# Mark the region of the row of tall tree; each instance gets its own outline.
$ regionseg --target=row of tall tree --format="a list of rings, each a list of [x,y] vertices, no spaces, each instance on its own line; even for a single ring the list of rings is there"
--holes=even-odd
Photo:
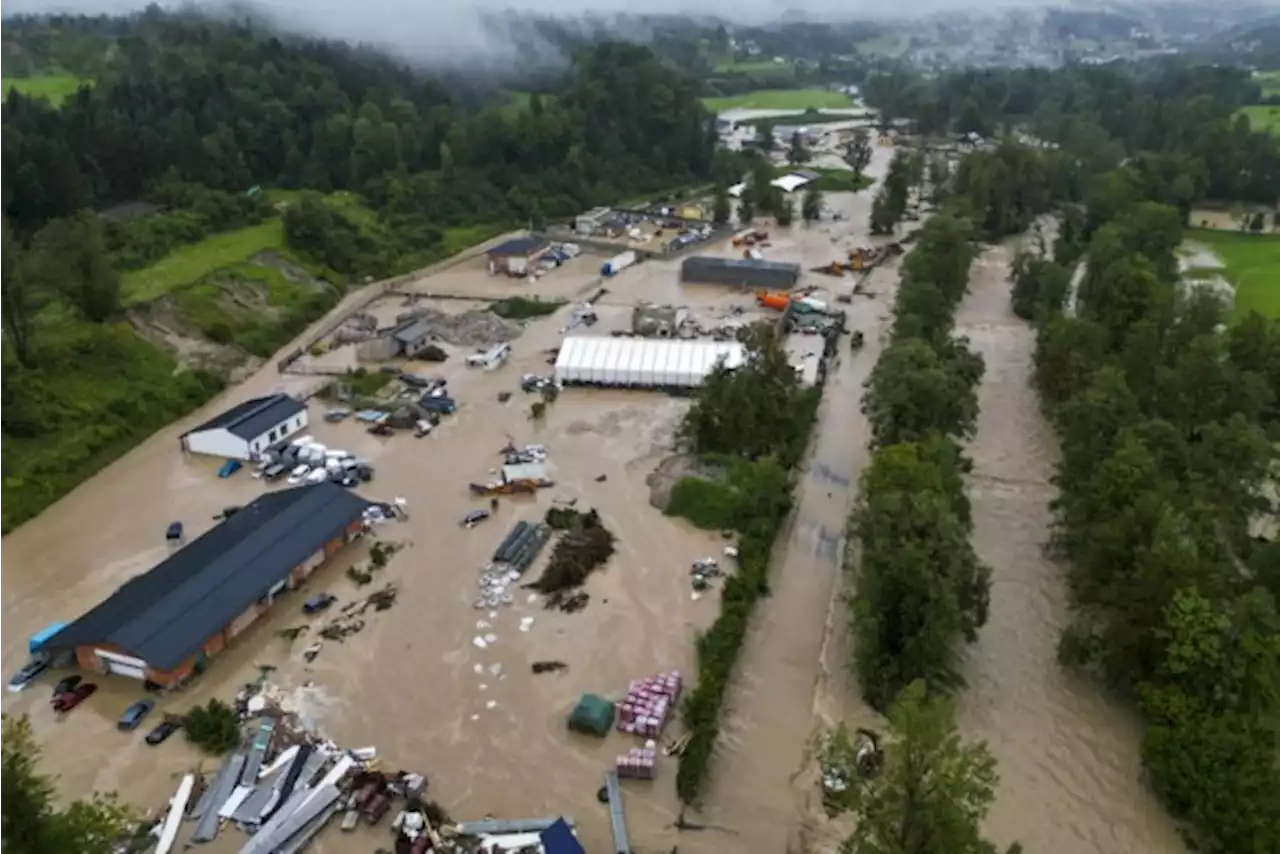
[[[962,683],[957,668],[957,644],[962,638],[972,642],[986,617],[990,572],[979,563],[969,542],[971,519],[961,477],[967,466],[957,443],[973,434],[978,410],[976,387],[983,375],[983,361],[953,329],[953,313],[966,290],[973,253],[971,223],[945,211],[932,219],[920,231],[917,244],[904,259],[890,340],[873,369],[863,406],[872,426],[874,455],[863,477],[851,527],[858,541],[857,560],[849,565],[856,594],[851,598],[853,628],[857,639],[854,665],[864,697],[872,706],[886,711],[904,686],[921,679],[930,693],[945,692]]]
[[[564,215],[597,202],[704,178],[710,170],[715,138],[714,124],[698,99],[697,82],[662,64],[647,48],[619,43],[599,43],[579,53],[571,71],[553,96],[531,96],[526,108],[467,109],[434,81],[381,56],[332,43],[282,39],[261,25],[219,22],[187,14],[154,14],[118,19],[100,36],[101,48],[111,56],[96,78],[59,107],[13,91],[3,105],[6,215],[17,232],[28,235],[48,220],[142,198],[166,174],[211,188],[242,193],[257,185],[355,191],[403,219],[438,226],[509,214],[525,220],[537,204],[546,215]]]
[[[991,574],[972,550],[970,508],[962,477],[969,467],[959,444],[974,433],[978,411],[976,388],[984,372],[983,361],[953,329],[954,312],[966,291],[974,252],[974,227],[959,208],[948,205],[920,229],[915,246],[904,259],[889,343],[873,368],[863,406],[872,427],[872,460],[861,480],[858,503],[850,520],[857,553],[847,566],[854,591],[849,603],[855,640],[854,669],[865,700],[889,716],[890,725],[882,772],[870,774],[858,764],[856,747],[838,731],[825,763],[853,783],[837,807],[857,811],[858,821],[848,850],[922,854],[942,850],[974,854],[989,854],[996,849],[982,834],[982,820],[994,799],[997,769],[985,744],[960,741],[949,695],[963,684],[958,665],[960,644],[974,641],[987,616]],[[898,155],[889,176],[902,183],[882,188],[877,208],[892,194],[904,210],[911,171],[921,162],[916,155]]]
[[[1184,167],[1165,173],[1171,181],[1164,191],[1197,200],[1204,197],[1273,204],[1280,195],[1280,140],[1266,132],[1253,130],[1239,108],[1258,99],[1258,87],[1246,69],[1223,66],[1194,66],[1177,63],[1117,64],[1103,68],[1078,66],[1052,71],[1041,69],[968,70],[929,78],[903,70],[871,76],[864,85],[865,98],[882,112],[882,119],[908,118],[921,133],[931,136],[948,132],[975,133],[987,139],[1015,127],[1071,151],[1090,173],[1104,170],[1126,156],[1144,152],[1155,155],[1178,154]]]
[[[1068,581],[1077,616],[1060,645],[1063,663],[1090,668],[1136,701],[1146,720],[1142,754],[1152,783],[1173,814],[1187,822],[1201,851],[1220,852],[1280,850],[1280,662],[1280,546],[1263,538],[1277,511],[1265,495],[1276,483],[1280,416],[1280,322],[1255,314],[1233,321],[1219,291],[1181,284],[1175,252],[1181,241],[1180,211],[1141,192],[1141,162],[1097,177],[1086,221],[1064,231],[1056,256],[1021,259],[1012,295],[1016,312],[1038,318],[1035,381],[1062,442],[1055,545],[1069,562]],[[1077,257],[1086,265],[1073,299],[1070,284]]]

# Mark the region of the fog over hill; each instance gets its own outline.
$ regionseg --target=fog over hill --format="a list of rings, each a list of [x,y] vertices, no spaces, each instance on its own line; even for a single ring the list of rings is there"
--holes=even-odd
[[[1131,19],[1153,29],[1219,31],[1280,8],[1280,0],[1263,3],[1214,4],[1129,0],[1122,2],[1028,0],[791,0],[786,6],[769,0],[652,0],[639,7],[628,0],[368,0],[255,0],[249,3],[214,0],[210,2],[162,2],[154,4],[167,9],[192,8],[213,14],[259,17],[285,31],[380,47],[414,63],[442,66],[535,67],[563,60],[567,40],[610,37],[647,42],[653,36],[654,22],[664,16],[681,16],[715,27],[718,19],[741,26],[807,22],[872,21],[888,23],[926,16],[956,18],[1053,9],[1110,14]],[[125,14],[142,11],[148,4],[140,0],[10,0],[4,4],[4,15],[69,12],[87,14]]]

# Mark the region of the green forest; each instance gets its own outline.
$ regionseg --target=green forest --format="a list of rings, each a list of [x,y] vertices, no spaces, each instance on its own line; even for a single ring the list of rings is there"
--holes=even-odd
[[[260,27],[152,9],[135,17],[6,18],[6,69],[17,65],[28,80],[77,78],[82,84],[72,92],[7,80],[4,106],[3,523],[7,532],[150,434],[209,398],[250,357],[265,358],[337,301],[347,286],[427,265],[512,227],[570,215],[584,208],[707,181],[713,167],[715,127],[699,100],[698,83],[640,46],[607,42],[580,48],[569,66],[519,110],[429,77],[377,53],[333,43],[280,36]],[[167,338],[174,328],[210,356],[176,362]]]
[[[1213,192],[1273,202],[1280,187],[1276,143],[1230,116],[1250,84],[1241,73],[1206,67],[1136,75],[1108,71],[996,72],[869,86],[893,114],[934,128],[995,133],[1006,123],[1031,121],[1054,145],[1020,144],[1012,138],[962,156],[954,169],[934,166],[927,153],[899,154],[873,213],[886,234],[900,225],[904,197],[916,192],[940,203],[903,264],[890,341],[874,368],[864,404],[874,433],[873,453],[849,527],[859,545],[849,562],[855,671],[865,698],[902,729],[903,710],[941,709],[962,686],[958,645],[974,640],[986,617],[989,574],[972,551],[962,444],[974,431],[983,362],[953,330],[952,315],[966,288],[969,263],[981,243],[1023,233],[1043,214],[1059,219],[1058,240],[1018,256],[1010,292],[1012,311],[1037,329],[1034,382],[1062,445],[1051,549],[1061,560],[1075,615],[1059,644],[1061,665],[1091,673],[1137,708],[1146,724],[1141,748],[1147,779],[1197,850],[1227,854],[1280,849],[1280,547],[1262,535],[1275,516],[1272,493],[1280,473],[1280,320],[1253,311],[1233,312],[1216,291],[1184,282],[1178,258],[1192,207]],[[950,850],[991,850],[975,831],[989,797],[993,769],[981,751],[966,758],[952,749],[958,791],[980,800],[962,826],[967,844]],[[895,829],[910,829],[922,843],[891,850],[932,852],[947,809],[922,805],[911,816],[895,809]],[[928,777],[890,783],[887,796],[906,797]],[[1071,294],[1072,277],[1085,264],[1078,292]]]

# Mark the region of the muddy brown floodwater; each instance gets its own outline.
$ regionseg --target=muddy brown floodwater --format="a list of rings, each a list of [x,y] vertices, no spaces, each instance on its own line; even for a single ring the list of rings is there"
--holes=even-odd
[[[958,312],[957,329],[985,359],[977,435],[967,448],[974,465],[968,484],[974,519],[974,544],[978,557],[993,569],[989,621],[965,656],[968,688],[959,695],[960,723],[964,735],[987,740],[997,760],[1000,777],[997,800],[988,818],[988,832],[1000,848],[1017,839],[1029,850],[1065,854],[1171,854],[1185,850],[1168,816],[1140,780],[1139,725],[1133,714],[1102,697],[1098,685],[1064,672],[1056,662],[1057,643],[1068,616],[1062,569],[1046,558],[1043,549],[1053,517],[1047,504],[1057,495],[1050,481],[1058,453],[1056,439],[1041,412],[1031,378],[1035,331],[1011,314],[1009,272],[1014,244],[987,248],[972,268],[969,293]]]
[[[304,623],[297,604],[324,589],[347,601],[362,595],[344,570],[367,559],[367,543],[343,554],[241,637],[186,689],[160,699],[159,712],[180,711],[214,696],[228,698],[265,663],[277,668],[274,680],[318,729],[345,746],[375,744],[387,766],[419,769],[431,778],[431,795],[458,819],[572,814],[588,850],[609,851],[608,814],[594,798],[604,769],[634,741],[616,734],[599,741],[567,734],[564,716],[584,691],[619,697],[630,679],[673,668],[694,676],[693,638],[718,614],[718,596],[691,596],[687,566],[725,543],[650,508],[646,478],[668,455],[685,402],[655,393],[566,389],[541,423],[531,422],[519,375],[549,372],[547,349],[558,346],[571,313],[569,307],[526,325],[509,364],[491,373],[464,367],[459,346],[449,362],[415,369],[444,376],[463,407],[425,439],[371,437],[354,423],[327,424],[312,403],[313,436],[375,462],[378,478],[361,492],[374,499],[406,498],[411,518],[378,528],[379,537],[404,544],[377,580],[398,584],[400,601],[343,643],[328,642],[310,665],[300,659],[308,640],[284,641],[278,631]],[[1001,764],[1001,794],[990,819],[992,835],[1056,854],[1178,851],[1171,826],[1138,781],[1136,722],[1060,672],[1053,654],[1065,611],[1059,571],[1042,558],[1054,445],[1028,384],[1032,332],[1007,314],[1007,249],[985,254],[958,322],[988,360],[972,484],[977,549],[994,570],[991,621],[967,656],[970,688],[961,698],[964,731],[988,740]],[[898,273],[897,261],[871,274],[868,291],[848,304],[849,325],[867,334],[861,353],[842,352],[827,385],[813,447],[800,476],[795,517],[776,545],[770,596],[759,605],[728,701],[709,788],[697,820],[709,830],[676,833],[675,761],[663,761],[656,784],[626,784],[628,824],[637,850],[765,854],[834,849],[840,832],[821,818],[812,744],[824,725],[879,725],[851,683],[841,567],[844,527],[868,453],[869,430],[858,401],[882,345]],[[249,502],[266,487],[245,473],[219,481],[216,461],[180,455],[180,432],[234,402],[273,391],[306,392],[319,380],[266,368],[192,417],[166,428],[3,541],[3,656],[6,673],[19,666],[28,635],[55,620],[71,620],[165,556],[164,527],[175,518],[201,533],[224,506]],[[27,712],[65,796],[114,789],[139,807],[158,808],[198,757],[179,737],[156,749],[115,730],[115,718],[140,692],[128,679],[95,676],[101,691],[61,721],[48,709],[48,680],[2,702],[5,713]],[[596,508],[618,539],[618,553],[586,586],[592,602],[577,614],[549,613],[523,595],[497,613],[473,609],[479,568],[515,520],[539,518],[557,498]],[[678,284],[678,260],[647,262],[608,281],[593,336],[624,328],[637,301],[683,304],[707,323],[749,319],[758,313],[751,295]],[[598,290],[599,257],[583,256],[530,285],[489,278],[479,260],[464,262],[408,285],[436,310],[462,312],[515,292],[580,301]],[[828,205],[847,219],[776,231],[766,258],[801,263],[821,299],[834,299],[835,281],[807,271],[864,242],[871,192],[828,195]],[[556,488],[533,499],[503,500],[495,518],[468,532],[456,522],[477,505],[465,485],[489,477],[507,440],[546,444]],[[314,848],[322,854],[356,854],[387,844],[386,830],[322,834]],[[351,348],[338,348],[313,360],[330,368],[354,364]],[[537,660],[563,660],[568,671],[534,677],[529,666]],[[398,296],[369,309],[384,322],[406,308]],[[237,850],[244,837],[230,832],[206,848],[212,854]],[[892,152],[877,147],[870,171],[882,176]],[[821,349],[816,338],[790,342],[797,357]],[[695,251],[730,257],[740,252],[721,242]],[[487,633],[498,639],[482,650],[472,640]]]

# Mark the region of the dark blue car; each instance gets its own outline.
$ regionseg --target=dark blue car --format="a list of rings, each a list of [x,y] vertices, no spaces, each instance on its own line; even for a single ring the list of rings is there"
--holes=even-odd
[[[118,722],[118,729],[122,731],[130,731],[136,729],[141,722],[154,708],[154,700],[144,700],[133,704],[125,710]]]

